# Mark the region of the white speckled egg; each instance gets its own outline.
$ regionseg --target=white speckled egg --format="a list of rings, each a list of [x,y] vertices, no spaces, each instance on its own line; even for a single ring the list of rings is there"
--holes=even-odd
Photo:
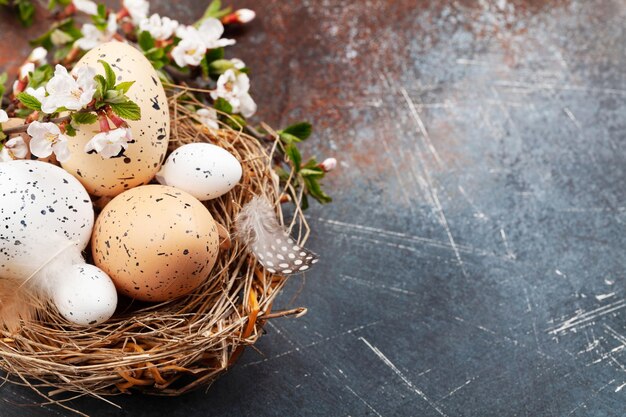
[[[82,185],[73,177],[62,169],[52,164],[36,161],[18,160],[0,163],[0,277],[23,279],[29,276],[46,261],[46,254],[39,253],[42,240],[66,242],[72,242],[80,251],[87,246],[94,222],[94,212],[89,196]]]
[[[104,322],[114,314],[117,304],[117,294],[115,286],[107,274],[95,266],[87,264],[79,264],[70,266],[62,279],[58,280],[52,291],[52,298],[60,314],[70,322],[80,325],[92,325]]]
[[[240,180],[242,176],[242,167],[240,163],[231,153],[220,147],[206,143],[193,143],[184,145],[177,149],[168,157],[161,170],[156,177],[161,184],[178,188],[192,195],[202,201],[213,199],[222,196],[232,189]]]
[[[135,143],[131,143],[123,156],[109,159],[102,158],[99,154],[88,154],[84,152],[85,145],[99,130],[98,124],[88,125],[81,125],[77,135],[69,140],[71,157],[62,167],[81,181],[89,193],[98,196],[115,196],[130,188],[150,182],[159,169],[165,157],[169,140],[170,128],[169,110],[165,92],[156,72],[150,63],[141,52],[126,43],[116,42],[109,42],[92,49],[77,63],[76,68],[87,65],[96,68],[101,75],[105,72],[98,60],[103,60],[109,63],[118,77],[117,82],[128,81],[136,81],[127,93],[129,98],[136,102],[141,110],[141,121],[128,121]]]
[[[97,219],[92,240],[92,252],[95,264],[109,275],[120,293],[144,301],[164,301],[189,293],[206,281],[216,261],[219,249],[218,228],[208,209],[197,199],[185,192],[175,188],[159,185],[148,185],[132,189],[121,194],[108,203]]]

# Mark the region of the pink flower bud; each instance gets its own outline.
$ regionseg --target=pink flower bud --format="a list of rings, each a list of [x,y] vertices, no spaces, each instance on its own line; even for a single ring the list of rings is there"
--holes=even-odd
[[[337,165],[337,160],[334,158],[328,158],[323,161],[323,162],[319,164],[319,167],[323,169],[325,172],[329,172],[335,169]]]
[[[245,24],[250,22],[256,17],[256,13],[250,9],[239,9],[232,13],[223,17],[221,20],[223,24]]]

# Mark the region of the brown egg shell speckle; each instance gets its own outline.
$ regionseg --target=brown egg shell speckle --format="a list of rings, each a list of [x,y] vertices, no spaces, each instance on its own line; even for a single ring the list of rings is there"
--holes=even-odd
[[[92,251],[95,264],[110,275],[120,293],[142,301],[165,301],[187,294],[203,283],[209,275],[217,259],[219,247],[219,240],[217,226],[207,208],[194,197],[178,189],[159,185],[149,185],[131,189],[114,198],[105,208],[97,219],[92,240]]]
[[[99,130],[98,124],[80,126],[76,136],[69,141],[71,158],[62,166],[81,181],[90,194],[98,196],[115,196],[130,188],[149,183],[159,170],[167,152],[170,130],[169,110],[165,92],[156,72],[143,54],[130,45],[119,42],[109,42],[91,50],[77,63],[76,68],[87,65],[95,67],[100,75],[105,72],[98,60],[103,60],[109,63],[117,75],[117,82],[136,81],[127,93],[129,98],[137,103],[141,110],[141,121],[128,121],[135,143],[131,143],[121,157],[106,159],[97,154],[88,154],[84,152],[85,145]]]

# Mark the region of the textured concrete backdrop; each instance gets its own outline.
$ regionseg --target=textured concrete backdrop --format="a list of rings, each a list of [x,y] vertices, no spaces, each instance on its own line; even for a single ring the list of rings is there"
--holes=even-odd
[[[259,118],[277,126],[308,117],[318,128],[306,148],[316,156],[335,155],[342,165],[326,182],[335,204],[311,208],[312,246],[324,261],[306,277],[295,277],[279,300],[283,307],[306,305],[310,313],[300,320],[284,319],[271,322],[256,351],[249,349],[236,367],[208,390],[177,399],[120,396],[113,399],[124,411],[94,400],[77,400],[72,405],[96,416],[208,415],[281,416],[618,416],[626,415],[626,292],[625,284],[626,158],[626,3],[619,1],[493,1],[343,0],[264,1],[240,0],[235,6],[256,8],[259,18],[237,37],[239,44],[227,52],[242,58],[252,67],[253,93],[260,106]],[[17,64],[27,54],[26,39],[38,33],[38,28],[23,32],[4,13],[0,19],[0,69]],[[0,416],[64,416],[64,411],[19,406],[38,400],[30,391],[5,385],[0,390]],[[154,1],[152,9],[190,23],[204,7],[203,2]]]

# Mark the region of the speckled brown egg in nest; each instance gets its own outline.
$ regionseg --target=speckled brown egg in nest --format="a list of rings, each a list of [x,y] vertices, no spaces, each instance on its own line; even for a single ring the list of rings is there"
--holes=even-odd
[[[107,322],[90,328],[73,328],[52,310],[12,331],[0,330],[0,366],[9,374],[9,380],[35,389],[47,399],[66,407],[56,395],[67,392],[99,396],[138,391],[159,395],[175,396],[209,384],[236,361],[245,346],[255,344],[267,319],[275,317],[304,314],[303,308],[272,313],[272,303],[286,281],[286,276],[273,275],[264,270],[251,254],[233,239],[220,253],[217,263],[204,284],[188,296],[155,305],[131,303]],[[290,183],[282,189],[272,168],[273,151],[280,145],[277,141],[264,143],[242,132],[225,126],[218,131],[212,131],[197,122],[181,97],[185,92],[184,88],[171,86],[167,89],[170,97],[171,130],[170,151],[185,143],[196,142],[209,142],[222,147],[236,156],[243,166],[243,176],[239,184],[224,196],[205,203],[216,221],[233,233],[234,220],[244,204],[257,195],[264,195],[275,205],[278,218],[283,222],[279,199]],[[308,234],[308,227],[300,209],[296,204],[294,219],[290,223],[301,244]]]

